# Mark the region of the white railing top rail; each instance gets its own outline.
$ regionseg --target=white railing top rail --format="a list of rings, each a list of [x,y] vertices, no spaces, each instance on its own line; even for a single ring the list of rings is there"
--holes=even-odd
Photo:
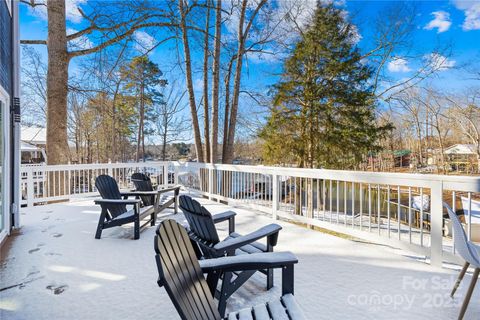
[[[25,164],[21,165],[21,169],[27,170],[29,169],[36,170],[40,169],[50,171],[72,170],[85,169],[93,169],[116,168],[125,168],[150,167],[163,166],[171,164],[171,162],[155,161],[156,162],[151,161],[147,162],[138,162],[118,163],[120,162],[112,163],[105,163],[83,164],[69,164],[57,165],[35,164]]]
[[[186,167],[225,170],[236,172],[245,172],[263,174],[281,175],[288,176],[345,181],[359,183],[364,183],[407,186],[429,188],[436,186],[440,183],[443,189],[470,192],[480,192],[480,176],[456,176],[432,174],[404,173],[373,172],[321,169],[296,168],[288,167],[257,166],[245,165],[210,164],[203,163],[175,163],[178,165]]]

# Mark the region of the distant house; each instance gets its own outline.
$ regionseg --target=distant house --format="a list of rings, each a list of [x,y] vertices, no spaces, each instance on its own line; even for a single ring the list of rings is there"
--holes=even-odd
[[[0,245],[13,228],[19,226],[19,192],[20,188],[19,184],[20,166],[19,136],[20,132],[19,69],[19,30],[18,7],[19,1],[13,0],[0,0],[0,201]]]
[[[475,167],[478,160],[475,151],[475,146],[472,144],[455,144],[445,149],[444,153],[446,157],[446,161],[449,165],[453,171],[469,172]]]
[[[46,142],[46,128],[30,127],[21,127],[21,160],[22,164],[35,163],[42,163],[46,162],[46,156],[45,152]]]
[[[393,155],[394,157],[394,167],[398,167],[402,168],[405,167],[409,167],[411,162],[411,156],[412,152],[409,150],[406,149],[402,150],[398,150],[394,151]]]

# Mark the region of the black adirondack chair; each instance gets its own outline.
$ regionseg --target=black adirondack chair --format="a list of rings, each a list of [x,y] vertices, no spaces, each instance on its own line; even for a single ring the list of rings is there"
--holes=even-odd
[[[156,213],[158,214],[163,210],[173,205],[175,215],[178,211],[178,198],[180,191],[180,186],[176,186],[168,188],[160,189],[152,184],[151,180],[148,176],[140,172],[132,173],[131,180],[134,184],[136,191],[146,191],[151,192],[156,191],[157,193],[153,195],[140,195],[143,205],[148,206],[156,205]],[[166,195],[171,192],[173,192],[173,196],[168,196]]]
[[[95,185],[102,198],[95,200],[95,204],[101,205],[101,210],[95,238],[100,240],[103,229],[105,229],[129,223],[134,223],[134,239],[139,239],[140,235],[140,229],[150,223],[153,227],[156,222],[156,204],[142,207],[140,196],[149,196],[156,195],[156,191],[144,191],[120,192],[116,180],[110,176],[106,175],[99,175],[95,181]],[[147,216],[151,217],[141,225],[141,221]],[[127,209],[127,205],[133,205],[132,209]],[[137,197],[135,199],[127,199],[131,196]]]
[[[235,212],[229,211],[213,215],[197,201],[186,195],[182,195],[179,200],[181,208],[190,226],[189,233],[190,238],[198,245],[197,254],[198,257],[207,259],[239,255],[269,252],[273,252],[273,248],[277,244],[279,232],[282,228],[276,224],[270,224],[246,235],[241,235],[235,232]],[[226,305],[227,299],[253,275],[257,271],[267,275],[267,290],[273,287],[273,269],[260,269],[258,270],[246,270],[242,272],[225,272],[222,278],[222,283],[221,290],[215,293],[215,297],[219,299],[219,310],[223,315]],[[229,236],[221,242],[214,224],[229,220]],[[266,237],[266,245],[256,241]]]
[[[236,312],[231,313],[224,319],[254,319],[258,320],[273,319],[306,319],[294,298],[294,265],[299,261],[291,252],[259,253],[248,255],[225,257],[198,261],[194,249],[185,229],[179,224],[173,220],[163,220],[157,229],[154,244],[156,253],[156,261],[159,274],[158,285],[164,286],[180,317],[185,320],[221,320],[223,313],[218,311],[212,294],[215,290],[219,278],[226,273],[231,272],[278,268],[282,268],[282,295],[280,299]],[[203,278],[205,272],[208,279]]]

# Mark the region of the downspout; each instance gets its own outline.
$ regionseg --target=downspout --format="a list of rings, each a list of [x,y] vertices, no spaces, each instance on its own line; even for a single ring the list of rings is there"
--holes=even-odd
[[[11,141],[12,143],[11,158],[12,163],[11,168],[12,179],[11,202],[11,228],[20,228],[20,209],[20,165],[21,161],[20,140],[20,130],[21,126],[20,119],[20,84],[19,51],[20,47],[19,26],[19,2],[15,1],[12,1],[12,23],[13,35],[12,42],[13,50],[12,69],[13,73],[12,80],[13,95],[12,102],[13,111],[12,124],[12,130]]]

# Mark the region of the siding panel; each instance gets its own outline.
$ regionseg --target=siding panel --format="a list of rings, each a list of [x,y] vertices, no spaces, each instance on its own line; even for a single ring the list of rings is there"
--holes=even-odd
[[[11,94],[12,88],[12,31],[12,19],[9,10],[5,1],[4,0],[0,0],[0,84],[5,90]]]

